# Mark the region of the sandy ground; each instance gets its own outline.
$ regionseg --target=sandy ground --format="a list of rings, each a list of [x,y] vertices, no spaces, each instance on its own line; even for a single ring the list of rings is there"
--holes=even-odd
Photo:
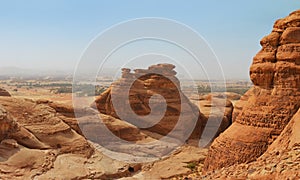
[[[17,97],[30,99],[37,100],[41,99],[45,99],[53,101],[60,103],[67,104],[71,105],[73,102],[72,97],[73,99],[73,94],[71,93],[61,93],[57,94],[53,92],[51,92],[51,89],[44,88],[39,88],[30,89],[25,87],[19,88],[14,87],[16,86],[10,86],[3,84],[1,84],[0,87],[1,87],[7,90],[12,96]],[[76,99],[83,102],[82,104],[90,104],[94,101],[95,97],[77,97]],[[14,90],[17,89],[17,91]]]

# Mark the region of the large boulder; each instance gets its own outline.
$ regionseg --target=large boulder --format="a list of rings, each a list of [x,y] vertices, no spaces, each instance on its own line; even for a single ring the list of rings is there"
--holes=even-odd
[[[254,86],[242,96],[240,101],[236,103],[233,115],[233,119],[234,123],[222,134],[214,141],[210,148],[209,153],[204,166],[205,171],[209,171],[233,165],[233,164],[250,162],[255,160],[265,152],[269,146],[280,134],[298,110],[300,106],[300,40],[299,35],[300,29],[300,12],[299,10],[292,13],[285,18],[276,21],[272,32],[261,40],[262,48],[253,59],[252,65],[250,69],[250,76]]]
[[[171,64],[159,64],[151,66],[147,69],[136,69],[134,73],[129,72],[132,70],[126,68],[122,69],[122,78],[112,84],[110,88],[98,97],[95,101],[97,109],[102,113],[121,119],[137,126],[143,129],[163,135],[167,135],[170,131],[173,137],[180,138],[189,134],[193,131],[192,136],[199,138],[207,119],[201,114],[199,110],[183,93],[180,88],[180,81],[175,77],[176,73],[174,70],[175,66]],[[145,127],[138,126],[141,125],[150,124],[149,126]],[[144,118],[149,115],[151,117]],[[196,127],[193,132],[194,125]]]

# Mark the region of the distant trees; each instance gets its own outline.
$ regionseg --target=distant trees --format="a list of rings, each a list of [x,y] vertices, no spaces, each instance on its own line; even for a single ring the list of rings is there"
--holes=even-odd
[[[107,87],[102,86],[98,85],[86,84],[81,84],[72,86],[71,84],[69,85],[63,84],[62,86],[56,87],[50,90],[52,91],[52,92],[57,94],[62,93],[75,93],[79,96],[97,96],[99,95],[107,89]]]
[[[90,84],[79,84],[81,85],[77,85],[73,86],[73,92],[78,94],[80,96],[97,96],[99,95],[107,89],[108,88],[104,86],[96,85],[97,86]]]
[[[250,89],[251,88],[247,86],[241,87],[229,86],[225,88],[225,87],[218,86],[214,86],[212,89],[210,86],[206,85],[198,85],[197,90],[198,88],[198,93],[202,94],[206,94],[212,92],[224,92],[224,91],[228,92],[232,92],[237,93],[242,95]]]

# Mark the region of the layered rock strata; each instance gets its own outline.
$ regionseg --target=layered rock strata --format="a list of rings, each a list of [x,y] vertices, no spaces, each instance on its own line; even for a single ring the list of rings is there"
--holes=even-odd
[[[273,179],[300,179],[300,173],[299,171],[300,167],[300,123],[300,110],[298,110],[286,127],[280,135],[272,144],[263,155],[256,160],[250,163],[244,163],[235,165],[212,172],[207,173],[206,175],[201,177],[201,179],[266,179],[264,180]]]

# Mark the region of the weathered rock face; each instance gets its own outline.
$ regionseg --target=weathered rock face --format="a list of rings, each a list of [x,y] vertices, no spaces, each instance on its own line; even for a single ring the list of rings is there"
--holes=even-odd
[[[199,109],[193,104],[188,99],[180,90],[180,84],[177,78],[175,77],[176,73],[174,70],[175,66],[170,64],[160,64],[151,66],[147,69],[136,69],[134,73],[130,73],[130,69],[122,69],[122,78],[118,81],[113,83],[111,87],[97,98],[95,102],[98,110],[102,113],[124,120],[136,125],[135,122],[139,122],[142,124],[151,124],[146,127],[138,127],[164,135],[166,135],[174,129],[176,130],[175,136],[181,137],[183,134],[191,132],[193,130],[187,128],[188,125],[196,125],[193,135],[199,137],[201,132],[202,125],[205,125],[206,119],[199,111]],[[155,119],[160,121],[158,122],[150,122]],[[152,117],[146,118],[143,117],[150,115]],[[185,122],[180,124],[179,121]],[[118,102],[114,101],[115,98]],[[162,96],[162,98],[156,95]]]
[[[211,147],[204,167],[206,171],[213,170],[239,163],[248,162],[253,161],[265,152],[269,146],[282,131],[300,107],[300,12],[299,10],[292,13],[287,17],[276,21],[272,33],[261,40],[262,49],[253,59],[253,63],[250,69],[250,77],[255,86],[246,93],[236,105],[233,115],[233,125],[226,130],[221,136],[215,140]]]
[[[9,92],[4,89],[0,88],[0,96],[11,96]]]
[[[300,165],[300,120],[299,122],[300,114],[300,110],[297,112],[277,139],[271,145],[264,154],[255,161],[247,164],[240,164],[225,168],[217,171],[213,173],[209,173],[200,179],[218,179],[222,178],[227,179],[267,179],[300,179],[300,171],[299,173]]]
[[[130,175],[131,173],[128,169],[131,164],[120,162],[110,158],[97,151],[82,135],[74,114],[74,109],[70,106],[56,103],[46,100],[41,100],[35,101],[27,99],[8,97],[0,97],[0,179],[62,179],[108,179],[121,177]],[[128,140],[127,130],[135,133],[134,138],[136,141],[144,137],[132,126],[127,125],[112,117],[108,117],[111,123],[109,127],[113,133]],[[79,118],[85,118],[86,113],[84,109],[80,109]],[[89,122],[85,122],[89,128]]]
[[[29,100],[24,99],[10,98],[1,98],[0,101],[3,108],[2,112],[4,119],[7,123],[1,123],[1,127],[3,126],[4,132],[6,129],[6,138],[15,139],[19,144],[32,149],[39,149],[60,148],[62,153],[75,153],[84,154],[87,156],[92,153],[93,149],[89,145],[85,139],[67,124],[63,121],[61,116],[57,114],[56,110],[50,107],[47,103],[43,102],[37,102]],[[8,125],[9,129],[7,131],[6,128]]]

